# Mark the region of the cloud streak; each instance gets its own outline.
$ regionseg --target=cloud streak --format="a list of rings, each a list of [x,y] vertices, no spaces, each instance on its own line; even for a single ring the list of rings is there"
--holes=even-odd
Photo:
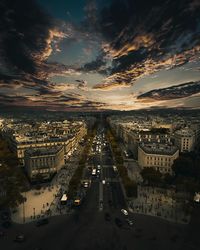
[[[159,89],[156,89],[142,94],[137,97],[138,100],[145,101],[149,101],[166,100],[170,100],[174,99],[183,98],[199,93],[200,93],[200,81],[196,82],[190,82],[173,86],[171,87]]]

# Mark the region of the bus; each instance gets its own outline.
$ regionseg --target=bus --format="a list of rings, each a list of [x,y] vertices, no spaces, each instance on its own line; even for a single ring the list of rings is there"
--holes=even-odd
[[[66,205],[67,203],[67,195],[65,194],[63,194],[60,201],[61,205]]]

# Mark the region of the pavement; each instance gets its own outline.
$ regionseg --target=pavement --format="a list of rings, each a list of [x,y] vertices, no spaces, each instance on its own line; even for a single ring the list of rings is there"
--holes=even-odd
[[[72,154],[68,160],[67,164],[65,164],[61,170],[56,174],[49,184],[43,184],[39,190],[34,188],[29,191],[22,194],[26,199],[26,202],[22,203],[18,208],[14,210],[14,213],[12,213],[12,218],[13,222],[21,224],[27,223],[38,220],[39,218],[43,218],[72,212],[66,208],[60,205],[60,199],[63,193],[66,193],[71,178],[78,164],[79,157],[83,148],[79,146],[76,151]]]
[[[158,188],[146,186],[139,186],[138,184],[138,196],[130,201],[129,202],[130,211],[131,211],[135,213],[140,213],[149,215],[154,216],[159,216],[159,217],[169,221],[173,221],[173,222],[186,224],[189,223],[190,219],[190,215],[185,208],[186,203],[184,205],[182,201],[180,202],[176,201],[175,196],[176,194],[174,190],[167,190],[162,188]]]

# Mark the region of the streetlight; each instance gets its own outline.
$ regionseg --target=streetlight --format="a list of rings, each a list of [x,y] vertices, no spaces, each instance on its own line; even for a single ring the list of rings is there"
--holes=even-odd
[[[26,201],[26,193],[25,191],[25,196],[23,200],[23,223],[25,223],[25,204],[24,204]]]
[[[33,219],[35,219],[35,208],[33,208]]]

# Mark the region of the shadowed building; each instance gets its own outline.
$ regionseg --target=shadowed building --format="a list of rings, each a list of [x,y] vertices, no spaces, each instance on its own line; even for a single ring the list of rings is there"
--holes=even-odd
[[[25,169],[29,178],[32,179],[39,177],[37,176],[42,176],[42,177],[47,179],[50,177],[60,169],[64,164],[64,149],[61,145],[56,147],[46,148],[47,147],[41,148],[29,149],[25,150]]]

